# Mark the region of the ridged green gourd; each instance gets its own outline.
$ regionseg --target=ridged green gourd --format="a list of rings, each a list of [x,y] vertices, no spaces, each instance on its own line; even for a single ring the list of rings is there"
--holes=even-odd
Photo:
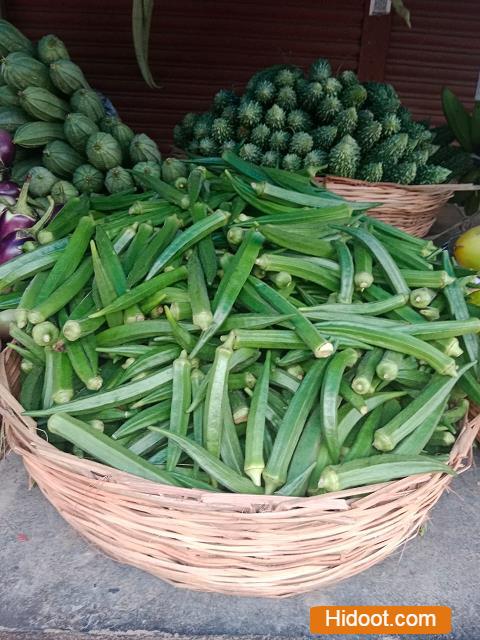
[[[308,133],[304,132],[298,132],[293,135],[290,144],[290,151],[298,156],[303,157],[312,150],[313,146],[313,140],[312,136]]]
[[[286,131],[281,130],[277,131],[274,131],[271,136],[270,141],[270,146],[273,151],[281,152],[287,149],[290,139],[290,134]]]
[[[81,153],[85,152],[87,142],[90,136],[98,132],[99,130],[97,124],[87,116],[81,113],[71,113],[66,116],[64,127],[64,131],[66,139],[72,147]]]
[[[361,180],[374,183],[382,181],[383,175],[383,166],[381,162],[373,162],[361,165],[358,170],[356,177]]]
[[[40,166],[42,162],[42,158],[40,154],[39,155],[30,153],[28,158],[21,159],[21,160],[17,158],[11,169],[10,176],[13,181],[19,183],[19,184],[25,182],[26,177],[33,167]]]
[[[86,154],[90,164],[101,170],[108,170],[121,164],[122,160],[122,152],[119,144],[110,133],[99,132],[89,136],[86,147]]]
[[[379,118],[383,117],[387,113],[395,113],[400,106],[400,101],[392,85],[374,82],[370,82],[365,85],[367,92],[367,104],[369,109]]]
[[[439,184],[447,181],[451,175],[451,171],[448,169],[438,165],[429,164],[417,167],[416,184]]]
[[[294,109],[288,113],[287,118],[287,125],[288,129],[295,133],[301,131],[307,131],[311,128],[312,124],[310,116],[303,110],[299,109]]]
[[[53,84],[58,90],[67,95],[70,95],[79,89],[84,88],[88,88],[88,84],[80,67],[71,61],[67,59],[65,60],[57,60],[50,65],[50,78]]]
[[[250,162],[258,163],[261,157],[261,149],[252,143],[247,143],[242,146],[239,151],[239,156],[243,159]]]
[[[305,168],[313,167],[318,168],[323,167],[328,165],[328,154],[326,151],[319,149],[314,149],[307,154],[304,159],[303,164]]]
[[[26,148],[35,148],[42,147],[52,141],[65,139],[64,126],[60,123],[36,121],[24,124],[17,129],[13,140],[16,145]]]
[[[34,197],[42,197],[49,194],[54,184],[58,181],[58,177],[46,168],[41,166],[36,166],[31,169],[28,174],[30,179],[29,186],[29,193]]]
[[[0,107],[7,106],[19,106],[20,103],[18,95],[18,92],[7,85],[2,85],[4,86],[0,86]]]
[[[145,134],[136,134],[130,144],[129,151],[131,160],[134,164],[138,162],[147,161],[161,162],[161,155],[157,145],[150,137]]]
[[[319,121],[323,123],[330,123],[335,117],[342,108],[342,105],[339,99],[335,96],[327,96],[320,101],[320,102],[316,113]]]
[[[268,80],[264,80],[259,82],[254,91],[254,96],[256,100],[260,103],[264,105],[270,104],[273,100],[275,96],[276,90],[274,84]]]
[[[302,166],[302,160],[297,154],[289,153],[284,156],[282,160],[282,168],[288,171],[298,171]]]
[[[117,116],[113,116],[107,115],[103,117],[99,123],[99,127],[102,132],[109,133],[113,135],[113,130],[115,126],[121,122],[120,118]]]
[[[325,80],[331,76],[331,66],[328,60],[324,59],[318,59],[310,65],[308,76],[310,80],[319,82]]]
[[[69,110],[68,104],[64,101],[46,89],[32,86],[28,87],[19,94],[21,107],[28,113],[36,119],[48,122],[59,121],[63,121]]]
[[[358,108],[366,101],[367,97],[367,91],[363,85],[359,84],[354,84],[344,87],[340,95],[340,99],[345,107],[353,107]]]
[[[286,116],[285,111],[278,104],[274,104],[265,112],[265,122],[271,129],[278,130],[283,128],[285,124]]]
[[[211,156],[215,154],[217,150],[217,146],[214,140],[209,136],[208,136],[201,139],[198,144],[198,149],[201,155],[206,156]]]
[[[382,133],[383,137],[387,137],[395,134],[401,131],[401,124],[400,120],[397,115],[392,113],[393,114],[386,114],[380,121],[382,128]]]
[[[336,116],[334,120],[334,124],[338,129],[339,135],[342,136],[348,134],[352,134],[355,130],[357,126],[358,118],[356,109],[353,107],[341,110]]]
[[[238,119],[241,124],[248,127],[252,127],[259,123],[262,119],[263,111],[262,107],[256,100],[246,100],[242,101],[239,106],[238,111]]]
[[[277,151],[271,150],[267,150],[263,155],[261,159],[261,165],[268,167],[277,167],[279,164],[279,155]]]
[[[135,172],[141,173],[143,175],[156,178],[160,178],[163,167],[165,163],[163,163],[162,167],[158,164],[154,162],[141,162],[134,165],[132,169]],[[140,180],[137,179],[135,175],[133,176],[135,183],[139,186],[143,186]]]
[[[404,133],[399,133],[379,142],[373,147],[371,149],[368,155],[368,161],[382,161],[385,167],[396,164],[401,158],[405,151],[408,141],[408,135]]]
[[[31,117],[21,107],[4,107],[0,109],[0,129],[4,129],[13,134],[18,128],[26,123],[31,121]]]
[[[109,193],[113,194],[129,190],[134,187],[134,182],[129,172],[121,166],[117,166],[108,171],[105,178],[105,186]]]
[[[373,121],[358,127],[355,133],[355,137],[363,152],[367,151],[373,147],[380,139],[382,134],[382,126],[380,122],[376,121]]]
[[[259,124],[252,130],[251,137],[252,142],[259,147],[263,148],[268,145],[271,134],[269,127],[265,124]]]
[[[60,180],[54,184],[51,190],[51,195],[56,205],[57,204],[64,204],[73,198],[79,195],[79,192],[76,188],[71,182],[64,180]]]
[[[100,193],[103,191],[104,181],[104,174],[99,170],[90,164],[82,164],[74,171],[72,180],[73,184],[79,192],[88,194],[95,193]]]
[[[164,160],[161,166],[161,175],[163,180],[168,183],[174,183],[177,178],[182,177],[187,177],[188,171],[186,164],[182,161],[176,158],[170,157]],[[146,168],[152,165],[151,161],[150,163],[139,163],[135,165],[134,170],[140,164],[146,164]],[[160,165],[153,165],[157,167]]]
[[[329,162],[328,169],[330,174],[342,177],[353,177],[355,174],[359,163],[360,151],[357,142],[350,135],[346,135],[330,150],[329,157]]]
[[[19,51],[8,54],[3,62],[2,69],[3,77],[7,85],[16,90],[20,91],[29,87],[35,87],[50,88],[51,84],[47,67],[42,62],[23,52]]]
[[[67,48],[61,39],[52,34],[44,35],[38,42],[37,47],[37,53],[39,58],[44,64],[48,65],[59,60],[68,60],[70,57]]]
[[[70,101],[71,111],[83,113],[85,115],[95,122],[99,121],[105,116],[105,111],[100,97],[93,91],[89,89],[79,89],[71,96]]]
[[[34,47],[32,42],[11,23],[1,18],[0,23],[0,56],[5,57],[12,52],[21,51],[30,54],[34,54]]]
[[[78,152],[65,142],[57,140],[47,144],[44,149],[42,154],[43,164],[51,171],[55,174],[63,178],[71,177],[77,167],[84,163],[84,158]]]
[[[231,138],[233,134],[233,128],[230,122],[225,118],[220,117],[214,119],[211,128],[211,133],[212,137],[216,142],[220,144]]]
[[[389,168],[388,172],[386,173],[385,180],[391,182],[402,184],[410,184],[414,183],[417,171],[417,165],[413,162],[401,162]]]
[[[276,102],[279,106],[288,111],[295,108],[297,104],[297,96],[295,91],[291,86],[286,86],[279,89],[276,98]]]

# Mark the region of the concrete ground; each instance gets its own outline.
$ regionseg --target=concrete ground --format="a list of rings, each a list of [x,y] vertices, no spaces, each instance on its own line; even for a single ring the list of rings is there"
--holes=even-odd
[[[480,473],[478,468],[472,469],[454,481],[453,490],[435,507],[425,532],[382,563],[343,583],[302,596],[285,600],[229,597],[177,589],[137,569],[121,565],[106,557],[83,539],[63,521],[37,488],[28,491],[26,474],[18,458],[11,453],[0,465],[0,640],[115,640],[120,637],[135,640],[226,640],[232,638],[273,640],[277,638],[308,638],[308,610],[312,605],[447,605],[452,608],[454,632],[447,637],[454,640],[477,640],[480,636],[479,594],[480,590],[479,554],[480,510]],[[400,636],[389,636],[387,640],[400,640]]]

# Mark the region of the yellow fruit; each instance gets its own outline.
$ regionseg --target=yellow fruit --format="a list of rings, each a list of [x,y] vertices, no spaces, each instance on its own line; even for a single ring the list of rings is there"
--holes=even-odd
[[[479,306],[480,306],[480,290],[477,290],[468,296],[468,302],[469,302],[474,305]]]
[[[457,240],[455,244],[454,253],[455,258],[460,265],[466,268],[480,270],[480,226],[476,226],[463,233]]]

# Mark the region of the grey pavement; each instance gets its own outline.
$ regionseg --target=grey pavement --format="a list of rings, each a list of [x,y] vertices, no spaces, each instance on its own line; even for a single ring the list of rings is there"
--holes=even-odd
[[[224,596],[177,589],[137,569],[119,564],[101,553],[66,524],[37,488],[28,491],[26,473],[19,459],[11,453],[0,465],[0,640],[115,640],[119,638],[134,640],[226,640],[232,638],[271,640],[278,638],[312,638],[308,630],[308,607],[319,605],[444,605],[452,607],[454,632],[447,637],[452,640],[480,640],[480,564],[479,560],[480,504],[480,472],[476,467],[454,480],[452,491],[445,495],[434,509],[423,535],[411,541],[382,563],[347,581],[301,596],[280,600]],[[396,636],[389,636],[387,640],[401,640]],[[327,636],[333,640],[339,636]]]

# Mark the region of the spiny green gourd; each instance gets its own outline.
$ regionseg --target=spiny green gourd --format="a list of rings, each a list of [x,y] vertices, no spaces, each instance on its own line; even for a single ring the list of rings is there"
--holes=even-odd
[[[450,177],[451,171],[447,168],[437,165],[430,165],[426,164],[417,168],[417,178],[416,182],[419,184],[435,184],[444,182]]]
[[[346,135],[332,148],[329,154],[329,162],[328,169],[331,174],[343,177],[354,176],[359,162],[360,152],[358,145],[354,138],[349,135]]]
[[[386,181],[402,184],[411,184],[415,182],[415,178],[417,173],[417,166],[415,162],[399,162],[399,163],[389,168],[385,176]]]
[[[400,163],[409,163],[394,172],[405,182],[412,173],[412,162],[418,167],[434,163],[431,157],[437,150],[431,139],[432,134],[425,123],[415,122],[409,110],[402,106],[395,90],[391,85],[375,82],[361,83],[354,71],[346,69],[335,75],[327,59],[315,60],[306,73],[291,65],[275,65],[258,71],[249,79],[241,96],[229,91],[220,91],[216,95],[209,111],[202,114],[187,114],[173,132],[175,143],[192,155],[216,156],[228,149],[266,166],[283,167],[293,171],[327,165],[330,174],[336,167],[343,177],[362,177],[367,180],[379,181]],[[424,174],[438,179],[446,176],[445,172],[431,170]]]
[[[382,181],[383,177],[383,166],[381,162],[373,162],[361,165],[358,170],[356,177],[361,180],[374,183]]]
[[[293,135],[291,139],[290,146],[290,151],[295,154],[302,157],[312,150],[313,146],[313,139],[311,135],[305,132],[298,132]]]

